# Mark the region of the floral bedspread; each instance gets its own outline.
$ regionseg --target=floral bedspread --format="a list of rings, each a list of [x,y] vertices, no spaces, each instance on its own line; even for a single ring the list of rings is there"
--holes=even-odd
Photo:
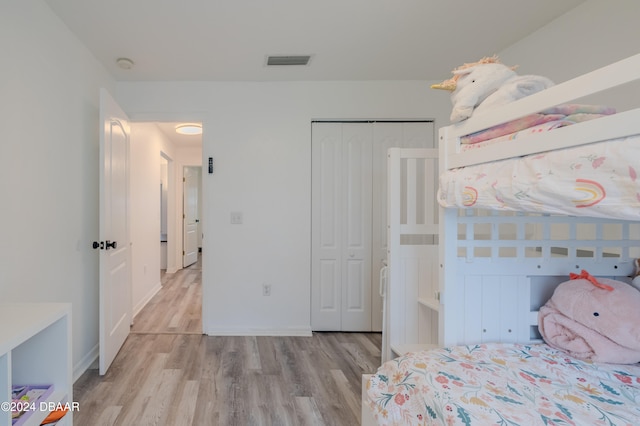
[[[640,425],[640,365],[598,364],[577,360],[545,344],[530,345],[494,343],[489,344],[462,346],[413,353],[385,362],[367,383],[367,396],[375,418],[379,425],[571,425]]]
[[[442,173],[439,180],[438,201],[442,207],[467,207],[560,214],[566,215],[614,218],[628,220],[640,220],[640,180],[638,180],[640,151],[640,135],[628,137],[489,163],[449,170]]]

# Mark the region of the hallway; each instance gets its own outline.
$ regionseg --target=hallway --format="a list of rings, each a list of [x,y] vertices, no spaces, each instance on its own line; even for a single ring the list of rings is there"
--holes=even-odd
[[[137,334],[169,333],[176,334],[202,334],[202,272],[201,267],[202,257],[200,254],[197,262],[190,266],[180,270],[173,274],[161,273],[162,287],[143,309],[134,318],[134,322],[130,333]]]

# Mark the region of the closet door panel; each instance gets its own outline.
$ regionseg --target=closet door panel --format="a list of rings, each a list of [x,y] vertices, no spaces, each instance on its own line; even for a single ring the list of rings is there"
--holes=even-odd
[[[373,174],[373,222],[375,226],[373,230],[374,258],[374,262],[379,263],[377,270],[381,269],[381,262],[386,259],[388,246],[387,239],[387,202],[388,198],[387,181],[387,153],[389,148],[396,147],[402,147],[403,135],[403,123],[374,123]]]
[[[311,320],[313,330],[336,331],[341,330],[341,323],[342,235],[342,222],[340,214],[342,206],[342,125],[333,123],[312,126],[312,275],[311,279],[312,295]]]
[[[344,123],[343,128],[343,195],[344,205],[343,262],[346,266],[343,270],[343,294],[342,331],[371,331],[371,325],[371,220],[372,185],[371,181],[372,165],[372,126],[367,123]]]
[[[334,260],[321,260],[319,267],[319,307],[320,312],[335,315],[339,315],[340,307],[340,263]],[[332,322],[327,323],[332,324]]]
[[[388,244],[387,237],[387,204],[388,200],[387,177],[387,153],[389,148],[401,146],[403,135],[403,128],[402,123],[374,123],[373,148],[372,195],[372,267],[371,274],[375,277],[383,267],[387,257]],[[382,331],[382,309],[383,301],[377,290],[376,282],[372,296],[372,331]]]

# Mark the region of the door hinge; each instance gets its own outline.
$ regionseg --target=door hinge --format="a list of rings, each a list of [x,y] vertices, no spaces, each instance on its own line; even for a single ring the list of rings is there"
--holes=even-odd
[[[186,178],[184,176],[183,178],[183,182],[186,182]]]
[[[183,249],[182,255],[183,253],[183,257],[185,255],[185,251]]]

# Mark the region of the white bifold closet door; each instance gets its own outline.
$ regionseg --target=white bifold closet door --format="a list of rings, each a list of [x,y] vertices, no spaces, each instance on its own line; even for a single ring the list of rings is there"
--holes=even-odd
[[[313,122],[312,127],[312,200],[311,323],[313,331],[382,331],[382,299],[379,293],[379,273],[386,258],[386,213],[387,207],[386,190],[386,173],[387,151],[389,147],[416,148],[433,147],[433,122]]]

